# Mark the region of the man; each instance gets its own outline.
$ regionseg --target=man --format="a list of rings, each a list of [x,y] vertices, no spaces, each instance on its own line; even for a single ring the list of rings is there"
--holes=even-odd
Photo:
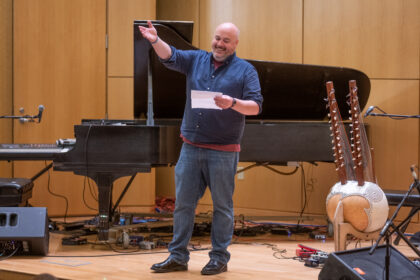
[[[176,198],[173,239],[169,246],[170,255],[164,262],[152,265],[151,269],[157,272],[183,271],[188,269],[189,253],[187,247],[193,231],[195,210],[198,201],[202,196],[207,186],[211,192],[213,203],[213,213],[211,239],[212,243],[212,249],[209,254],[210,260],[200,273],[204,275],[211,275],[227,271],[227,264],[230,258],[227,248],[232,238],[234,221],[232,196],[234,189],[234,178],[239,157],[240,143],[245,125],[245,115],[256,115],[261,112],[262,100],[261,91],[257,72],[252,65],[236,56],[235,51],[239,41],[239,30],[233,23],[223,23],[216,28],[213,40],[211,53],[201,50],[194,50],[182,51],[170,46],[158,37],[157,31],[149,20],[148,27],[139,26],[142,36],[149,41],[164,65],[168,68],[185,74],[187,78],[187,99],[181,129],[181,136],[184,142],[175,170]],[[191,94],[193,90],[219,92],[223,94],[214,98],[214,102],[221,110],[214,109],[192,108],[191,103]]]

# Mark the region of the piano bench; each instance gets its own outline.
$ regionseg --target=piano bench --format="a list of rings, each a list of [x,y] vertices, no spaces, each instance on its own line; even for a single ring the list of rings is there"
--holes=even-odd
[[[406,199],[402,207],[411,207],[410,213],[407,216],[405,224],[400,224],[400,229],[403,234],[407,228],[409,223],[411,219],[420,209],[420,195],[415,188],[411,193]],[[389,206],[398,206],[403,199],[407,191],[399,190],[383,190],[387,198]],[[395,245],[398,245],[401,238],[402,237],[398,236],[397,237],[394,242]]]
[[[29,179],[23,178],[0,178],[0,207],[16,207],[27,206],[28,198],[29,200],[32,196],[33,181]]]

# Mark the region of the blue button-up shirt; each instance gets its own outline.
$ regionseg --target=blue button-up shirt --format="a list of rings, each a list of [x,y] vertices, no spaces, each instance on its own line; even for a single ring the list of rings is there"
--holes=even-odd
[[[219,92],[232,97],[244,100],[253,100],[258,104],[261,112],[263,98],[262,98],[260,85],[258,75],[254,67],[249,63],[239,58],[234,54],[227,58],[222,65],[215,70],[213,62],[212,53],[201,50],[178,50],[171,46],[172,54],[170,58],[162,62],[168,68],[182,73],[186,75],[187,82],[186,89],[186,104],[181,129],[181,134],[190,141],[196,143],[225,145],[228,144],[239,144],[243,134],[245,123],[245,116],[238,112],[232,109],[220,110],[213,109],[191,108],[191,90],[199,90]]]

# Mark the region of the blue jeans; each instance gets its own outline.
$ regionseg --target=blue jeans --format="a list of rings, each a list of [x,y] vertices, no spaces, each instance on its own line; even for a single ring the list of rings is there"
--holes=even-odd
[[[203,195],[207,186],[209,186],[213,202],[213,215],[211,235],[212,249],[209,254],[210,258],[226,264],[230,258],[230,253],[226,250],[232,239],[234,220],[233,207],[234,177],[236,172],[239,156],[239,152],[227,152],[208,149],[200,148],[184,143],[177,163],[175,169],[176,199],[174,217],[173,241],[169,244],[170,257],[178,262],[185,263],[189,262],[189,252],[187,247],[191,237],[194,225],[195,210],[198,201]]]

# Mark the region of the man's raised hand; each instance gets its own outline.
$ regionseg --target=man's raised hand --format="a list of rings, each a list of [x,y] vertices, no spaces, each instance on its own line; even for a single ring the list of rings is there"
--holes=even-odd
[[[158,36],[157,37],[157,32],[153,25],[152,24],[150,20],[146,22],[148,23],[148,28],[141,26],[139,26],[139,29],[143,37],[149,41],[150,42],[154,42],[156,41]]]

